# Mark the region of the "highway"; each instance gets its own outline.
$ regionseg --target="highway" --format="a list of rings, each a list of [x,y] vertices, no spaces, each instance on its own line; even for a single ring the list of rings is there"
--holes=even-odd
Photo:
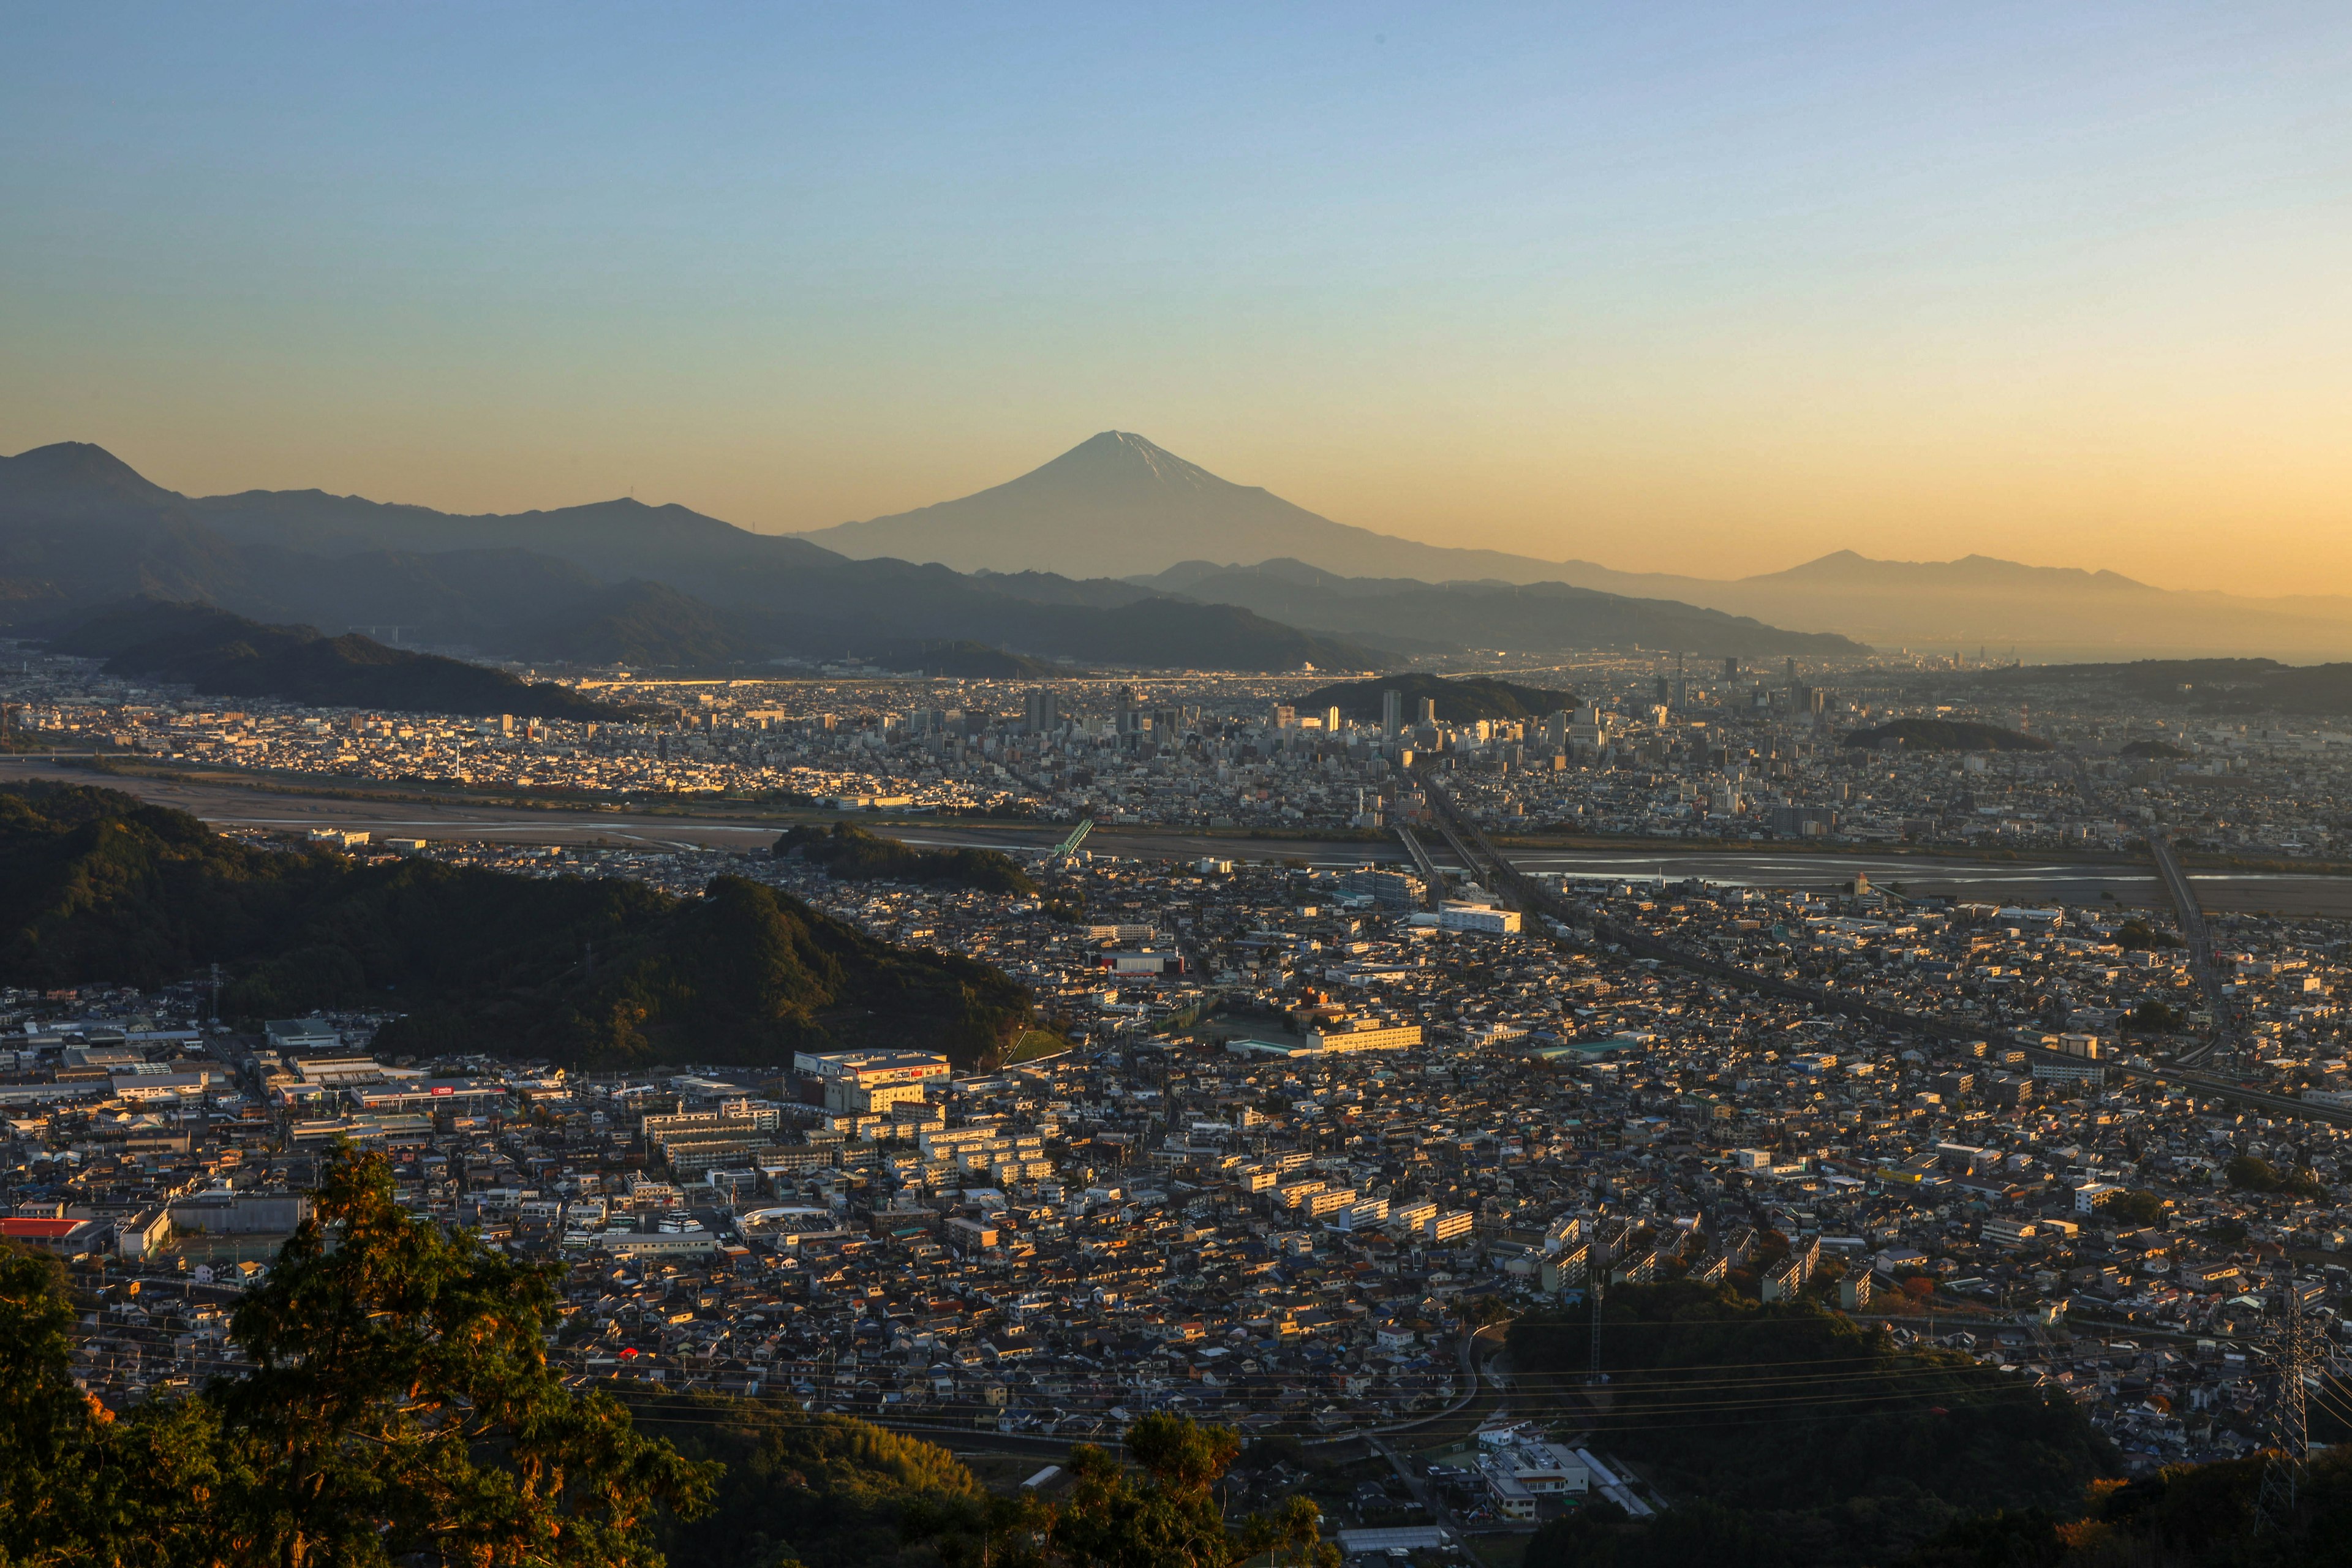
[[[2212,1027],[2206,1039],[2174,1058],[2177,1065],[2190,1066],[2233,1041],[2238,1034],[2234,1007],[2221,988],[2210,931],[2199,897],[2179,858],[2168,827],[2152,824],[2144,837],[2189,953],[2192,976],[2206,1003]],[[2113,808],[2100,794],[2080,755],[2072,761],[2078,790],[2095,810],[2112,813]]]
[[[2234,1004],[2223,992],[2208,925],[2196,892],[2179,860],[2168,832],[2155,831],[2147,836],[2151,856],[2174,905],[2177,921],[2189,949],[2192,974],[2208,1007],[2213,1024],[2208,1038],[2177,1058],[2183,1065],[2190,1065],[2235,1042],[2237,1032]]]

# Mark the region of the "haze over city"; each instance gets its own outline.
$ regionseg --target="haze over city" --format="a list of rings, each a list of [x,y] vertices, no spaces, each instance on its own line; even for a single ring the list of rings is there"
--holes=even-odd
[[[184,493],[314,487],[468,512],[552,507],[633,493],[778,532],[896,512],[1003,481],[1102,428],[1137,430],[1218,474],[1376,531],[1626,569],[1725,577],[1780,569],[1836,549],[1914,561],[1977,553],[2253,595],[2352,589],[2347,487],[2344,77],[2352,23],[2331,6],[1993,6],[1942,11],[1859,6],[1202,8],[1153,17],[1087,7],[835,12],[740,7],[48,8],[12,16],[0,72],[0,449],[93,440]]]

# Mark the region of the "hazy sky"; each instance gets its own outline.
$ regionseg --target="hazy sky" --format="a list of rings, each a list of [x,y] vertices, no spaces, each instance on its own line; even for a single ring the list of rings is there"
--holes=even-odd
[[[997,483],[1112,426],[1343,521],[1415,537],[1716,576],[1779,567],[1840,546],[1921,559],[1979,552],[2261,594],[2352,588],[2352,6],[2164,4],[1049,6],[307,4],[16,5],[0,11],[0,450],[86,438],[185,491],[313,486],[471,510],[565,504],[632,490],[772,531],[894,511]]]

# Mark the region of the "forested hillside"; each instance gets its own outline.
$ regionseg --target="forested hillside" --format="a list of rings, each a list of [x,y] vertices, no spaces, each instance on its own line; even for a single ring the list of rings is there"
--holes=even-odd
[[[1599,1363],[1608,1375],[1589,1421],[1597,1443],[1642,1465],[1675,1505],[1659,1526],[1621,1527],[1603,1513],[1547,1528],[1529,1552],[1527,1568],[1567,1568],[1570,1563],[1794,1563],[1855,1565],[1893,1561],[1961,1520],[1988,1510],[2074,1508],[2091,1481],[2120,1471],[2120,1458],[2071,1402],[1944,1349],[1896,1346],[1885,1331],[1798,1303],[1765,1305],[1719,1288],[1678,1282],[1611,1289],[1600,1327]],[[1517,1320],[1508,1340],[1513,1367],[1566,1399],[1585,1392],[1593,1359],[1593,1326],[1589,1307]],[[1754,1542],[1783,1542],[1796,1556],[1756,1556]]]
[[[761,883],[719,877],[701,898],[674,898],[632,881],[530,879],[423,860],[366,865],[330,853],[279,853],[224,839],[194,817],[98,788],[26,785],[0,790],[0,984],[49,986],[110,981],[150,986],[181,979],[216,961],[229,972],[224,1010],[247,1019],[362,1005],[408,1014],[379,1036],[383,1049],[418,1054],[478,1049],[590,1066],[684,1060],[782,1064],[794,1050],[880,1045],[937,1048],[965,1068],[989,1058],[1029,1022],[1027,994],[998,971],[974,961],[880,942]]]
[[[1001,851],[972,847],[919,849],[842,821],[826,827],[797,826],[781,836],[773,847],[778,857],[797,854],[837,879],[853,880],[888,879],[949,884],[985,892],[1024,897],[1035,896],[1036,887],[1021,866]]]

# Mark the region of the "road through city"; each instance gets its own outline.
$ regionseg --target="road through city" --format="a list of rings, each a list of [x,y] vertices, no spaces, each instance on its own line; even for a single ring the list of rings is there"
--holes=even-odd
[[[188,812],[217,826],[293,831],[325,826],[368,830],[382,836],[526,844],[604,845],[640,848],[762,848],[781,830],[776,818],[719,810],[688,814],[518,807],[379,799],[248,786],[233,780],[98,775],[68,762],[0,757],[0,781],[45,778],[103,785]],[[1863,875],[1880,885],[1901,883],[1908,891],[2007,903],[2081,905],[2103,900],[2142,907],[2168,907],[2166,889],[2148,860],[1972,859],[1957,856],[1776,848],[1520,847],[1512,858],[1524,870],[1638,879],[1697,877],[1710,881],[1763,887],[1831,888]],[[1358,842],[1129,828],[1105,825],[1087,841],[1093,853],[1152,858],[1297,858],[1321,869],[1405,859],[1394,837]],[[2192,879],[2205,909],[2352,916],[2352,878],[2286,872],[2198,872]],[[945,820],[878,829],[912,845],[994,847],[1014,852],[1051,847],[1068,828]],[[1451,870],[1459,858],[1433,837],[1428,850]]]

